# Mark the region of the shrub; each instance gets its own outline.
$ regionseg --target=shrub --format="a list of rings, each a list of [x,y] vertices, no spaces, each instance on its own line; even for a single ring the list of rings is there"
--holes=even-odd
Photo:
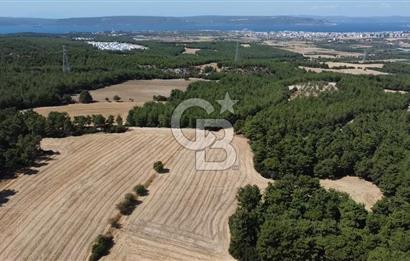
[[[161,95],[154,95],[153,98],[154,101],[163,102],[163,101],[167,101],[169,99],[165,96]]]
[[[91,261],[96,261],[100,259],[102,257],[108,255],[110,250],[114,244],[113,237],[112,235],[99,235],[96,240],[93,246],[92,245],[92,250],[91,255],[89,259]]]
[[[92,103],[93,101],[93,99],[90,93],[89,92],[84,90],[84,91],[81,92],[79,98],[79,102],[82,103],[89,104],[87,103]]]
[[[144,187],[145,186],[140,184],[134,187],[134,189],[135,193],[139,196],[146,196],[148,194],[148,190]]]
[[[124,215],[130,215],[134,210],[138,202],[136,198],[133,194],[129,193],[127,195],[126,193],[124,200],[118,204],[117,203],[117,208],[123,216]]]
[[[117,95],[114,95],[113,98],[113,100],[117,102],[121,101],[121,97]]]
[[[165,169],[164,168],[164,164],[160,161],[158,161],[154,163],[153,167],[155,171],[159,173],[163,173]]]

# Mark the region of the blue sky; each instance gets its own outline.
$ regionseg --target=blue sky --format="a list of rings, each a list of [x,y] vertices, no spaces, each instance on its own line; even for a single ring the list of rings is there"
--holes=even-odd
[[[410,16],[410,0],[383,1],[381,0],[316,0],[312,1],[302,0],[258,0],[254,1],[236,0],[153,0],[35,0],[0,0],[0,16],[23,17],[58,18],[77,17],[131,15],[168,16],[218,15],[298,15],[339,16]]]

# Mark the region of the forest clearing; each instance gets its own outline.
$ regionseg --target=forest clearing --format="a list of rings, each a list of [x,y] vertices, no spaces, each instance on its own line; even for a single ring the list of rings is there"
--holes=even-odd
[[[136,106],[142,106],[145,102],[152,101],[154,95],[159,95],[168,97],[173,89],[186,90],[190,83],[199,80],[197,79],[193,79],[189,80],[179,79],[163,80],[158,79],[154,80],[133,80],[99,89],[91,91],[89,91],[95,102],[88,104],[82,104],[78,103],[61,106],[40,107],[33,110],[46,117],[51,111],[66,112],[72,117],[77,116],[85,116],[95,114],[102,114],[103,116],[118,115],[126,119],[129,110]],[[118,95],[121,99],[119,102],[113,101],[114,95]],[[78,95],[74,95],[74,100],[78,101]]]
[[[355,202],[359,203],[364,204],[366,208],[369,212],[377,201],[382,199],[383,194],[379,188],[375,185],[370,182],[364,180],[357,177],[347,176],[343,178],[338,180],[333,180],[327,179],[320,182],[321,186],[327,189],[333,189],[337,191],[347,193]]]
[[[314,43],[302,41],[265,41],[265,44],[279,48],[288,51],[301,54],[308,58],[330,58],[353,57],[359,57],[363,54],[356,52],[350,52],[340,51],[318,47]]]
[[[316,68],[301,66],[299,68],[303,69],[308,72],[313,72],[317,73],[326,72],[334,72],[346,74],[359,75],[372,75],[376,76],[381,75],[388,75],[388,73],[384,73],[384,72],[374,70],[365,68],[350,68],[344,69],[346,68],[340,69],[332,69]]]

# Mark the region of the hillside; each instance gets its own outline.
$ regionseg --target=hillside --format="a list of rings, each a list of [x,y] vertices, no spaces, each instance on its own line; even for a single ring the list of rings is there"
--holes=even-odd
[[[118,260],[124,258],[133,258],[179,260],[186,260],[230,259],[228,252],[229,239],[228,218],[235,210],[235,196],[238,189],[245,184],[257,184],[264,188],[268,182],[253,169],[252,154],[245,138],[238,137],[233,141],[239,152],[238,170],[199,172],[195,171],[195,153],[182,148],[167,129],[135,129],[124,134],[104,135],[99,134],[61,139],[45,139],[42,143],[43,149],[51,149],[60,153],[33,170],[36,174],[23,176],[0,185],[1,190],[14,191],[15,195],[0,209],[0,227],[2,235],[7,235],[0,244],[0,260],[37,260],[41,259],[54,260],[85,260],[89,252],[90,246],[97,235],[104,232],[108,227],[108,219],[116,213],[116,205],[126,193],[131,192],[134,186],[145,182],[154,174],[152,163],[161,159],[171,171],[156,177],[149,190],[149,195],[130,217],[125,219],[123,227],[114,234],[116,243],[108,260]],[[216,151],[211,157],[223,157],[223,153]]]

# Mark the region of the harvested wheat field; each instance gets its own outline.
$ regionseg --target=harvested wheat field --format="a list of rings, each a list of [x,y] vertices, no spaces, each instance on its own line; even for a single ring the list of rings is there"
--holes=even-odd
[[[388,75],[388,73],[386,73],[370,69],[365,68],[339,69],[330,69],[316,68],[300,66],[299,68],[304,69],[305,71],[318,73],[325,72],[333,72],[346,74],[359,75],[376,75],[374,76],[381,75]]]
[[[34,111],[46,117],[51,112],[67,112],[71,117],[80,116],[84,116],[96,114],[102,114],[103,116],[107,116],[111,115],[115,116],[120,115],[125,120],[128,114],[128,113],[133,107],[138,105],[141,106],[145,103],[142,102],[138,103],[134,102],[95,102],[97,103],[85,104],[73,104],[62,106],[43,107],[35,108]]]
[[[184,54],[190,54],[194,55],[198,53],[196,52],[198,52],[202,49],[193,48],[189,48],[185,47],[185,49],[183,53]]]
[[[189,85],[193,82],[200,80],[198,79],[190,79],[192,80],[178,79],[160,80],[133,80],[99,89],[90,91],[90,93],[95,101],[100,102],[105,102],[107,97],[111,101],[116,94],[121,97],[122,101],[126,102],[130,101],[130,99],[137,103],[142,103],[147,102],[152,100],[154,95],[162,95],[168,97],[173,89],[186,90]]]
[[[382,63],[353,63],[335,62],[326,62],[327,65],[332,69],[340,67],[351,67],[357,69],[370,69],[375,68],[380,69],[384,67],[384,64]]]
[[[106,260],[227,260],[232,259],[228,253],[229,238],[228,217],[235,211],[235,196],[238,188],[247,184],[256,184],[264,188],[268,183],[253,168],[252,154],[247,140],[241,137],[235,137],[234,144],[238,151],[238,167],[234,170],[196,172],[195,167],[195,153],[180,146],[174,139],[169,129],[134,129],[124,134],[97,134],[59,139],[46,139],[42,141],[42,148],[61,152],[43,166],[38,167],[38,174],[24,175],[0,185],[0,190],[13,190],[17,192],[0,209],[0,229],[2,237],[0,244],[0,260],[86,260],[93,242],[97,235],[106,232],[108,228],[108,219],[117,213],[115,206],[135,185],[146,182],[153,175],[157,176],[149,188],[149,194],[131,215],[121,220],[122,228],[114,231],[115,245]],[[156,160],[162,160],[170,171],[165,174],[154,174],[152,167]],[[217,150],[210,156],[223,159],[224,153]]]
[[[323,48],[316,46],[314,42],[298,41],[265,41],[265,44],[279,48],[285,50],[292,52],[301,54],[306,57],[315,59],[320,58],[330,58],[353,57],[361,57],[363,54],[356,52],[352,52],[338,51],[333,49],[329,49]]]
[[[47,117],[50,111],[67,112],[71,117],[82,115],[101,114],[105,116],[112,115],[120,115],[125,119],[130,109],[131,109],[135,106],[142,106],[145,102],[152,101],[154,95],[160,95],[168,97],[173,89],[186,90],[190,83],[200,80],[198,79],[185,80],[183,79],[174,79],[170,80],[133,80],[99,89],[90,91],[90,93],[96,102],[91,104],[72,104],[64,106],[42,107],[34,109],[37,112]],[[121,102],[114,102],[113,98],[116,94],[121,98]],[[107,97],[111,102],[106,102]],[[74,99],[79,99],[75,95]]]
[[[333,189],[337,191],[346,193],[350,195],[350,196],[355,202],[364,204],[366,208],[369,212],[376,202],[382,199],[383,195],[380,189],[375,185],[365,180],[361,179],[357,177],[348,176],[338,180],[328,180],[328,179],[320,181],[322,187],[329,189]]]

